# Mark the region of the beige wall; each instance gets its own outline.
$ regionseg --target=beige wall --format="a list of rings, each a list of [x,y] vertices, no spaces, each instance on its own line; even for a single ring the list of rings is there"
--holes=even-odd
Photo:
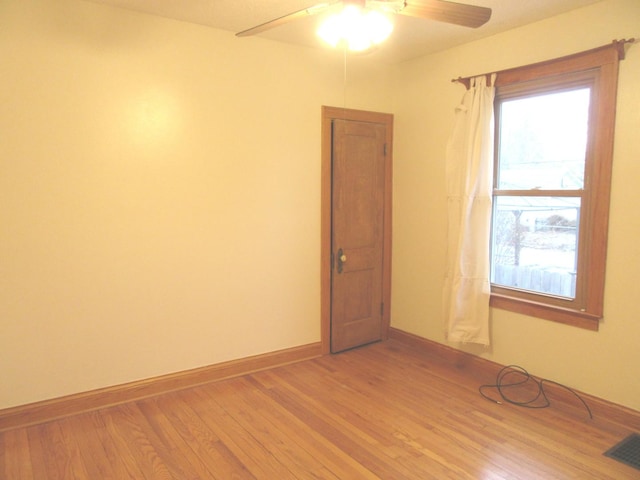
[[[462,97],[464,87],[451,83],[449,79],[503,69],[553,58],[604,45],[615,39],[640,37],[640,3],[636,0],[606,0],[597,4],[544,21],[404,64],[399,69],[397,77],[396,133],[394,175],[394,225],[392,326],[446,344],[443,331],[441,293],[445,268],[446,234],[446,203],[444,187],[444,159],[446,143],[453,121],[453,109]],[[518,364],[535,374],[636,409],[640,409],[640,385],[637,368],[640,363],[640,281],[640,218],[636,206],[640,204],[640,134],[640,43],[630,47],[620,71],[605,300],[605,316],[598,333],[496,310],[492,311],[491,325],[492,347],[486,351],[461,347],[503,364]]]
[[[300,48],[254,38],[238,39],[231,33],[75,0],[1,0],[0,5],[0,329],[0,408],[7,407],[320,341],[320,105],[344,106],[343,57],[339,53]],[[349,67],[354,83],[360,77],[370,79],[357,88],[347,85],[346,100],[348,107],[390,111],[388,75],[381,67],[368,67],[361,61]]]

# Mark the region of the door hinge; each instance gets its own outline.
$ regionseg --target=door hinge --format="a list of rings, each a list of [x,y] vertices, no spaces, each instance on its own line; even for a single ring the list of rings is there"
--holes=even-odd
[[[380,315],[383,316],[384,316],[384,303],[381,303],[380,308]]]
[[[383,149],[383,155],[386,156],[387,154],[387,145],[385,142]]]

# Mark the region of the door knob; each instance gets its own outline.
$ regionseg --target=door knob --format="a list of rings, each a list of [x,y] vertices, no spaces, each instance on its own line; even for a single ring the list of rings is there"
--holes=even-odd
[[[337,269],[338,273],[342,273],[343,269],[343,265],[347,260],[347,256],[345,255],[341,247],[337,253]]]

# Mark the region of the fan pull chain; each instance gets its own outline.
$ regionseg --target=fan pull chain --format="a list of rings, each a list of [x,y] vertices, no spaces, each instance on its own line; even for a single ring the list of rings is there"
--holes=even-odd
[[[343,110],[346,110],[347,99],[347,48],[346,43],[343,47]]]

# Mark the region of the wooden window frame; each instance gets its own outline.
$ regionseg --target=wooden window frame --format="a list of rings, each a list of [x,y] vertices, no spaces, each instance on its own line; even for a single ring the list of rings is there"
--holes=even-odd
[[[499,72],[495,81],[497,106],[502,98],[547,92],[561,91],[571,86],[588,84],[591,88],[590,119],[580,226],[578,272],[575,300],[567,300],[546,295],[520,291],[492,284],[490,306],[497,308],[597,331],[603,315],[607,238],[612,167],[616,100],[619,60],[624,58],[624,42],[615,42],[603,47],[558,59]],[[496,166],[498,161],[498,149],[496,149]],[[500,124],[496,123],[496,133]],[[496,114],[496,122],[500,121]]]

